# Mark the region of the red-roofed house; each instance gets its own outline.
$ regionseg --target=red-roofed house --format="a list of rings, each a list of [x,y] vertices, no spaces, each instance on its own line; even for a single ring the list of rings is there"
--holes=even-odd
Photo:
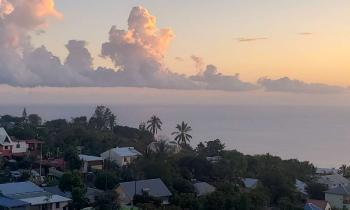
[[[306,203],[307,204],[312,204],[323,210],[331,210],[331,206],[330,205],[327,201],[323,200],[320,200],[308,199]]]

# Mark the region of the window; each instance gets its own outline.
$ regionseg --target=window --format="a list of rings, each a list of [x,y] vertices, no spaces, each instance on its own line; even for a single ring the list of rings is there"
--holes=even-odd
[[[16,148],[20,148],[20,144],[18,143],[16,146]]]
[[[58,202],[55,204],[56,208],[60,208],[60,203]]]
[[[5,150],[8,150],[8,146],[5,146]]]

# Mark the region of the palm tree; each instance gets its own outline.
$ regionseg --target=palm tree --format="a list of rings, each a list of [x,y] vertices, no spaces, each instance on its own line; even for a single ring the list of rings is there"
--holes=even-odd
[[[162,123],[160,119],[157,116],[153,115],[147,122],[148,126],[147,124],[147,129],[155,136],[157,134],[158,130],[161,130]]]
[[[176,128],[178,131],[172,133],[172,135],[176,135],[175,137],[175,141],[176,141],[181,145],[185,145],[190,142],[190,141],[192,138],[192,136],[188,133],[193,130],[192,129],[188,124],[183,121],[182,123],[177,125]]]

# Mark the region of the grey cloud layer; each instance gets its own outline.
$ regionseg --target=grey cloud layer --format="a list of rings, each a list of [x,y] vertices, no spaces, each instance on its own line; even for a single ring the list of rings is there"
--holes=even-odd
[[[336,92],[336,87],[319,84],[308,84],[298,81],[261,79],[257,84],[242,81],[237,74],[233,76],[220,74],[214,65],[205,66],[203,59],[196,56],[191,56],[199,73],[189,77],[169,70],[163,62],[169,45],[174,37],[171,29],[159,29],[156,24],[156,19],[144,7],[134,7],[129,15],[127,31],[113,26],[109,32],[109,39],[101,46],[101,55],[106,59],[110,59],[114,64],[114,68],[93,67],[93,57],[88,50],[85,41],[77,40],[70,40],[66,45],[68,56],[63,62],[43,46],[38,48],[33,48],[30,41],[30,32],[43,30],[47,24],[47,19],[51,17],[58,18],[62,15],[54,9],[53,0],[0,0],[0,84],[6,84],[14,86],[27,87],[45,86],[51,87],[145,87],[167,89],[200,89],[234,91],[247,91],[259,89],[262,85],[266,90],[273,91],[302,92]]]
[[[325,84],[317,83],[308,83],[298,80],[293,80],[287,77],[286,77],[274,80],[266,78],[262,78],[258,80],[258,84],[262,86],[266,91],[292,92],[297,93],[316,93],[320,94],[339,93],[344,92],[348,89],[338,86],[334,86]]]

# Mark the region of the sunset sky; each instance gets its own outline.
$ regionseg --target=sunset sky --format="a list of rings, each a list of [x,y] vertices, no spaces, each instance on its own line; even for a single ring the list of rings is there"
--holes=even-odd
[[[310,0],[306,1],[280,0],[230,0],[156,1],[152,0],[134,1],[101,0],[97,1],[75,0],[0,0],[0,85],[7,85],[17,87],[63,87],[67,88],[80,87],[122,87],[182,90],[208,90],[238,92],[258,91],[315,94],[335,94],[349,92],[350,80],[350,61],[348,57],[350,50],[350,2],[346,0]]]
[[[350,61],[349,57],[350,49],[350,2],[346,0],[313,0],[303,1],[287,0],[283,1],[277,0],[224,0],[220,1],[200,0],[156,1],[152,0],[134,1],[104,0],[95,1],[77,0],[55,0],[56,8],[64,15],[64,19],[52,21],[44,34],[32,36],[36,46],[44,45],[63,60],[68,53],[64,46],[70,39],[87,40],[88,48],[93,56],[95,65],[112,66],[111,62],[107,59],[100,58],[101,44],[108,40],[108,32],[111,26],[115,25],[120,29],[126,29],[128,16],[133,6],[143,5],[153,15],[157,17],[157,25],[161,28],[171,28],[175,35],[166,54],[165,64],[173,71],[190,75],[199,72],[189,56],[194,55],[203,58],[204,64],[215,64],[222,73],[233,75],[240,72],[241,79],[254,83],[258,78],[265,76],[275,79],[286,76],[310,82],[318,82],[346,86],[350,85]]]

